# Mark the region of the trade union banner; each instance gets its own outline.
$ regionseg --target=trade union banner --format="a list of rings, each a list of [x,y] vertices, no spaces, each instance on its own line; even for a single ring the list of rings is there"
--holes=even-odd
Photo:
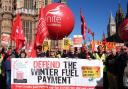
[[[96,60],[78,59],[73,59],[67,58],[69,59],[59,58],[61,59],[55,58],[17,58],[19,59],[14,58],[13,60],[12,58],[11,70],[12,68],[11,77],[11,89],[103,89],[103,65],[102,61]]]

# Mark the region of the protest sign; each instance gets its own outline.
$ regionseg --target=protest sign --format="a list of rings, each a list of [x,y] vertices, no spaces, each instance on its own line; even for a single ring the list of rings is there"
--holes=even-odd
[[[90,60],[82,59],[84,60],[78,59],[69,59],[59,58],[61,59],[55,58],[21,58],[17,59],[12,59],[11,66],[12,71],[11,78],[11,89],[97,89],[95,88],[102,89],[103,87],[103,80],[102,82],[103,74],[103,65],[102,61],[96,60]]]
[[[76,47],[82,47],[82,35],[74,35],[73,42],[73,46]]]
[[[8,34],[3,33],[1,36],[1,42],[2,46],[8,46],[10,43],[10,35]]]
[[[64,42],[63,46],[64,44],[63,49],[64,50],[69,50],[69,49],[72,44],[71,38],[63,38],[63,44]]]

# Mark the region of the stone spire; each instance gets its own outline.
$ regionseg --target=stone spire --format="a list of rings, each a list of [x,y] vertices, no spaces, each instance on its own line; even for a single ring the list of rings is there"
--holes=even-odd
[[[109,22],[107,27],[107,31],[108,37],[114,35],[116,32],[116,24],[112,14],[112,12],[110,13]]]
[[[121,6],[120,2],[118,5],[118,9],[116,13],[116,18],[115,19],[117,27],[124,19],[124,13],[121,7]]]
[[[110,14],[109,20],[109,24],[115,24],[115,21],[113,17],[112,12]]]

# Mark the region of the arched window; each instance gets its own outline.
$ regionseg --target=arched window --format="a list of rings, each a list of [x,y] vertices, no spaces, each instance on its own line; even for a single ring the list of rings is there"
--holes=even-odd
[[[32,21],[26,20],[24,20],[23,23],[23,27],[24,33],[28,43],[30,43],[32,39]]]
[[[5,11],[7,11],[7,6],[5,6]]]
[[[9,11],[12,11],[12,9],[10,5],[9,7]]]
[[[34,4],[34,0],[24,0],[24,8],[29,9],[33,9]]]
[[[49,4],[48,3],[48,0],[45,0],[45,5]]]

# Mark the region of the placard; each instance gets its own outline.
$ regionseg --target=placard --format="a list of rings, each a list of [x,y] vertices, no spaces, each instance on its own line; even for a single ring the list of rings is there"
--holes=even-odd
[[[16,59],[12,59],[11,70],[11,89],[98,89],[103,89],[103,65],[102,61],[96,60],[77,59],[69,59],[59,58],[61,59],[55,58],[20,58]]]

